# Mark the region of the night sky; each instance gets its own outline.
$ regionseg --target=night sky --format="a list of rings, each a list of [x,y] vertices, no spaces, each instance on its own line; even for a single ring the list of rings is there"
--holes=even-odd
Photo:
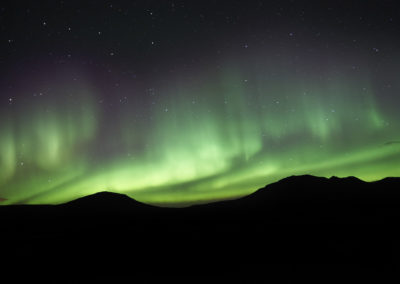
[[[329,177],[353,175],[367,181],[400,175],[400,10],[393,1],[95,1],[1,1],[0,9],[0,204],[28,203],[59,203],[104,190],[127,194],[140,201],[169,206],[233,198],[250,193],[267,184],[291,175],[310,174]]]

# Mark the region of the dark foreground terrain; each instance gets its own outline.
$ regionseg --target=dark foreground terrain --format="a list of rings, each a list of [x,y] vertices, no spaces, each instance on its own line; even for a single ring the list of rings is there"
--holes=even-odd
[[[98,193],[61,205],[30,205],[0,206],[0,214],[2,255],[16,259],[34,259],[41,258],[54,259],[54,262],[70,259],[84,261],[99,261],[110,264],[121,259],[133,266],[137,263],[144,264],[193,265],[253,263],[387,263],[399,262],[400,244],[400,178],[387,178],[377,182],[367,183],[354,178],[324,178],[309,176],[293,176],[267,186],[246,197],[240,199],[184,208],[160,208],[140,203],[124,195],[106,192]]]

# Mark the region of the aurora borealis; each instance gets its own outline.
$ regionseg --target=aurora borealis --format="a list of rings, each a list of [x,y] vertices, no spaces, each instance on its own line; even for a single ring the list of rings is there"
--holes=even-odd
[[[38,7],[4,5],[1,11],[2,65],[0,84],[0,204],[59,203],[104,190],[127,194],[140,201],[168,206],[210,201],[241,196],[290,175],[307,174],[322,176],[355,176],[367,181],[400,175],[400,85],[398,72],[400,65],[399,31],[400,21],[398,10],[388,1],[364,1],[361,10],[359,1],[337,1],[318,5],[309,1],[250,1],[246,4],[236,1],[214,3],[182,1],[149,2],[123,1],[88,1],[84,4],[63,1]]]

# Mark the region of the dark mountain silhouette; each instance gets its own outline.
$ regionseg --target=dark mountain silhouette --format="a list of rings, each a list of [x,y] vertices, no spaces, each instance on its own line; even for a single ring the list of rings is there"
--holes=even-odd
[[[51,254],[54,250],[62,256],[83,255],[90,259],[96,258],[130,256],[132,261],[147,261],[153,263],[169,263],[172,255],[179,258],[178,262],[212,262],[219,263],[252,262],[281,263],[291,262],[314,263],[370,262],[378,259],[382,262],[396,262],[399,251],[397,227],[400,220],[400,178],[388,178],[375,182],[365,182],[353,177],[341,178],[335,177],[325,178],[306,175],[288,177],[258,190],[252,194],[239,199],[181,208],[163,208],[144,204],[122,194],[103,192],[91,195],[60,205],[30,205],[0,206],[1,241],[12,254],[18,256]]]
[[[236,218],[246,218],[250,220],[278,224],[319,224],[323,225],[334,224],[386,224],[397,221],[400,216],[400,178],[387,178],[380,181],[368,183],[354,177],[339,178],[335,177],[327,178],[304,175],[302,176],[292,176],[266,186],[249,195],[239,199],[194,207],[200,210],[212,212],[218,211],[222,215],[236,215]]]
[[[60,206],[70,210],[79,211],[84,211],[79,213],[84,213],[113,212],[127,212],[141,210],[158,210],[154,206],[148,205],[137,201],[131,198],[124,194],[122,194],[104,191],[105,192],[100,192],[80,198],[71,201],[61,205]]]

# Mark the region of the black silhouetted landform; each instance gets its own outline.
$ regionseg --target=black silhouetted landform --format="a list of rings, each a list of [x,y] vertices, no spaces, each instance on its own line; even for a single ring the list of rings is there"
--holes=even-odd
[[[258,190],[243,198],[181,208],[163,208],[144,204],[122,194],[103,192],[91,195],[60,205],[28,205],[0,206],[1,242],[16,255],[52,253],[55,249],[61,255],[83,254],[90,258],[103,257],[118,257],[122,254],[132,256],[136,261],[169,262],[171,256],[178,256],[181,262],[251,262],[284,263],[289,262],[316,263],[369,262],[379,258],[380,262],[397,262],[399,232],[397,228],[400,223],[400,178],[388,178],[375,182],[364,182],[354,177],[340,178],[335,177],[325,178],[305,175],[288,177]]]
[[[115,193],[113,192],[103,191],[76,199],[61,205],[59,205],[70,210],[74,210],[88,212],[108,211],[115,212],[128,212],[134,210],[156,210],[154,206],[148,205],[144,203],[139,202],[131,198],[124,194]]]

